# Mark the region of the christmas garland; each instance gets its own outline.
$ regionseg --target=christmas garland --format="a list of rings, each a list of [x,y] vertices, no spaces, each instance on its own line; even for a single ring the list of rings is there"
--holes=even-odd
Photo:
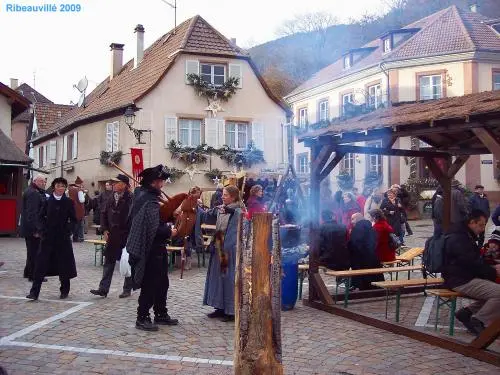
[[[169,143],[168,148],[171,153],[172,159],[182,161],[187,164],[190,165],[194,163],[198,164],[207,162],[207,156],[212,152],[212,148],[204,144],[200,145],[196,147],[185,147],[179,142],[173,140]]]
[[[189,84],[193,86],[195,91],[198,96],[202,96],[206,98],[211,100],[215,100],[219,99],[224,101],[228,101],[236,92],[239,82],[239,78],[234,77],[230,77],[225,81],[223,85],[217,86],[210,84],[205,81],[197,74],[192,73],[187,75],[187,79]]]
[[[223,175],[223,172],[220,170],[216,168],[215,169],[209,170],[209,171],[205,173],[205,175],[208,179],[213,180],[216,178],[217,178],[221,179]]]
[[[100,154],[100,162],[102,165],[109,166],[109,163],[112,162],[116,164],[119,164],[123,155],[123,151],[118,151],[112,152],[103,150]]]
[[[170,176],[169,178],[171,183],[172,183],[181,178],[185,173],[184,171],[173,167],[165,167],[165,171],[170,174]]]

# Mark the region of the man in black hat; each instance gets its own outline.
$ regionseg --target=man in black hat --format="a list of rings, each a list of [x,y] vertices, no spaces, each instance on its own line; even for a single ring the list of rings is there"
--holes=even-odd
[[[168,273],[168,255],[165,247],[167,239],[176,235],[176,230],[160,219],[160,208],[159,199],[164,182],[169,176],[161,164],[153,168],[147,168],[138,176],[142,178],[140,187],[135,190],[133,202],[129,217],[131,227],[126,246],[129,253],[129,262],[132,267],[132,274],[135,288],[141,288],[138,304],[136,328],[147,331],[158,331],[158,325],[177,325],[179,320],[170,318],[167,310],[166,301],[169,284]],[[155,316],[153,324],[148,313],[152,306]]]
[[[113,185],[113,193],[105,203],[101,211],[101,229],[104,235],[106,241],[106,245],[104,253],[105,257],[105,261],[103,269],[103,276],[98,289],[93,289],[89,292],[95,295],[106,297],[109,291],[116,262],[121,259],[122,249],[125,247],[129,230],[128,221],[128,216],[132,203],[132,196],[129,190],[130,185],[128,177],[119,173],[117,177],[111,180]],[[130,297],[131,293],[133,282],[131,277],[126,277],[123,286],[123,290],[119,297],[120,298]]]

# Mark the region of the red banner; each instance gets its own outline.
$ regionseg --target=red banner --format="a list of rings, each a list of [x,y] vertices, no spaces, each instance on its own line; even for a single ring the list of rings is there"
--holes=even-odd
[[[142,149],[136,148],[131,148],[132,168],[133,177],[137,180],[139,179],[138,176],[143,170],[144,169]]]

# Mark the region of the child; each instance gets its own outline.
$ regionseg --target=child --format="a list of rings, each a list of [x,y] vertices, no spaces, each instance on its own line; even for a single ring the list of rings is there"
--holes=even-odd
[[[500,264],[500,231],[494,231],[491,236],[488,242],[481,250],[482,255],[485,263],[495,266],[494,265]],[[500,283],[500,277],[497,276],[496,283]]]

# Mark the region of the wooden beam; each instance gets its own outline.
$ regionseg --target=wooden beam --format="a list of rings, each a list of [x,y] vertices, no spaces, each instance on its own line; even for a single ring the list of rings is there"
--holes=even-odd
[[[418,151],[414,150],[394,149],[387,149],[376,147],[355,146],[349,145],[336,145],[334,150],[344,153],[355,153],[359,154],[380,155],[399,156],[418,157],[441,158],[446,158],[450,156],[450,154],[444,152],[436,151]]]
[[[471,347],[479,349],[485,349],[495,341],[500,335],[500,317],[492,323],[487,327],[485,329],[470,345]]]
[[[319,176],[321,171],[327,162],[329,158],[333,151],[334,146],[330,145],[326,145],[322,146],[320,151],[316,158],[312,161],[311,166],[311,167],[315,172],[316,175]]]
[[[396,141],[397,141],[398,137],[396,136],[391,135],[391,136],[384,137],[382,140],[382,148],[389,149],[391,149]]]
[[[500,142],[496,136],[495,136],[490,129],[482,128],[471,129],[477,137],[497,159],[500,159]]]
[[[449,178],[453,179],[458,171],[463,167],[469,158],[469,156],[467,155],[460,155],[462,156],[458,156],[449,169],[447,174]]]
[[[496,366],[500,366],[500,355],[494,352],[478,349],[457,340],[433,334],[429,334],[424,332],[406,327],[402,325],[385,320],[378,319],[367,315],[356,313],[354,309],[345,309],[336,305],[327,305],[319,302],[307,300],[303,300],[303,305],[313,308],[324,311],[328,313],[350,319],[363,324],[387,331],[395,334],[400,335],[444,349],[452,351]]]
[[[341,152],[336,152],[335,156],[329,163],[321,172],[319,176],[320,180],[322,180],[328,176],[331,172],[338,164],[341,161],[345,154]]]
[[[328,290],[320,274],[318,273],[309,273],[309,282],[311,286],[312,284],[315,291],[316,297],[323,303],[327,305],[333,305],[334,303],[333,299]]]

